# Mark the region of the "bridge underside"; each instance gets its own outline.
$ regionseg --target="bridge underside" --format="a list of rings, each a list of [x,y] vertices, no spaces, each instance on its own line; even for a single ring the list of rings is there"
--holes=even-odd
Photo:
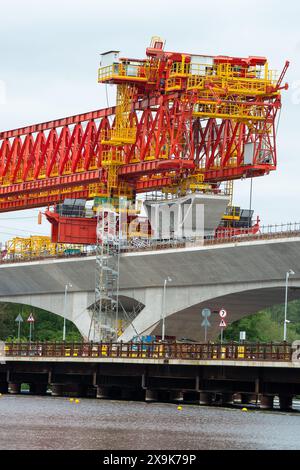
[[[220,332],[219,322],[220,324],[219,310],[224,306],[228,312],[226,322],[230,324],[242,318],[260,311],[264,309],[284,302],[285,288],[271,288],[251,290],[222,296],[194,305],[189,308],[179,311],[171,315],[166,318],[166,334],[180,338],[192,339],[198,341],[204,341],[204,328],[200,326],[203,319],[201,312],[203,308],[210,308],[213,314],[208,318],[211,326],[208,330],[208,337],[215,340]],[[289,301],[300,299],[300,287],[289,290]],[[161,326],[157,324],[152,331],[152,334],[161,334]],[[224,337],[227,335],[225,331]]]

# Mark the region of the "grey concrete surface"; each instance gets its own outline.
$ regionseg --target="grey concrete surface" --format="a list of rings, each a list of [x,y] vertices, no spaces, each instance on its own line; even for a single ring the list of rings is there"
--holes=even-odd
[[[296,274],[290,278],[289,300],[300,298],[300,236],[295,238],[249,241],[235,243],[122,254],[120,264],[120,283],[121,295],[130,305],[130,299],[134,299],[145,305],[134,321],[134,328],[129,326],[120,339],[129,340],[138,332],[159,334],[161,330],[162,304],[164,279],[170,276],[173,281],[167,286],[166,305],[166,334],[188,339],[204,340],[204,333],[201,325],[201,311],[204,306],[216,311],[223,307],[228,311],[227,324],[242,317],[253,313],[265,307],[284,302],[285,272],[292,268]],[[89,306],[93,305],[95,281],[95,257],[86,258],[52,259],[40,261],[11,264],[0,264],[0,302],[11,302],[35,306],[63,316],[64,291],[66,283],[70,282],[72,286],[68,292],[67,318],[74,322],[84,336],[87,337],[90,324]],[[219,332],[217,312],[210,317],[212,326],[209,330],[209,338],[214,338]]]

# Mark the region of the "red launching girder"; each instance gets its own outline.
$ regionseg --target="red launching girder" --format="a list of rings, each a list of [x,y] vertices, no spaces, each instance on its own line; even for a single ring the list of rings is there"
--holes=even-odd
[[[124,145],[124,163],[119,169],[119,179],[138,192],[145,192],[164,187],[176,182],[195,171],[202,171],[205,181],[213,183],[244,177],[261,176],[276,168],[275,119],[278,107],[270,105],[265,121],[237,122],[227,119],[214,119],[190,118],[191,114],[183,100],[177,94],[166,99],[162,96],[138,101],[132,111],[130,119],[137,129],[136,144]],[[115,107],[101,110],[10,131],[0,133],[0,212],[46,206],[62,201],[66,197],[76,197],[91,198],[101,192],[100,183],[106,183],[106,170],[102,169],[102,153],[110,147],[101,144],[100,133],[113,127]]]

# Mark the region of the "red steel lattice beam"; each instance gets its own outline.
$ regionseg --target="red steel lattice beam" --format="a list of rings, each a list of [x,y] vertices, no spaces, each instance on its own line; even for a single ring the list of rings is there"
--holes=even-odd
[[[167,98],[155,97],[137,102],[130,119],[137,124],[137,143],[124,146],[124,163],[119,170],[119,178],[127,183],[138,192],[149,191],[167,186],[179,178],[183,178],[195,170],[203,172],[205,181],[214,183],[230,179],[263,175],[276,168],[275,121],[277,108],[271,105],[265,121],[247,123],[228,120],[189,118],[180,98],[175,95]],[[101,143],[100,133],[111,128],[113,124],[115,108],[108,108],[100,110],[0,133],[0,211],[17,210],[57,203],[65,197],[77,197],[80,185],[82,197],[90,198],[92,184],[106,182],[106,172],[102,168],[102,152],[109,148]],[[251,153],[251,163],[244,160],[247,153]]]

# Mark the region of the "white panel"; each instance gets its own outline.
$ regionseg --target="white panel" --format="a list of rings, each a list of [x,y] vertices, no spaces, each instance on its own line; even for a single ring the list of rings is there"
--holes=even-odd
[[[212,66],[214,61],[214,58],[209,56],[193,55],[191,57],[191,63],[198,64],[204,64]]]
[[[206,75],[207,71],[207,69],[212,67],[214,62],[214,58],[213,57],[197,55],[192,55],[191,58],[191,64],[190,73],[193,75],[202,75],[202,76]]]
[[[251,164],[252,166],[253,162],[254,148],[254,143],[246,143],[244,149],[244,164],[250,165],[248,164]]]
[[[101,67],[105,67],[111,65],[116,62],[118,62],[119,56],[119,52],[117,51],[112,51],[108,53],[106,53],[101,55],[101,61],[100,63]]]

